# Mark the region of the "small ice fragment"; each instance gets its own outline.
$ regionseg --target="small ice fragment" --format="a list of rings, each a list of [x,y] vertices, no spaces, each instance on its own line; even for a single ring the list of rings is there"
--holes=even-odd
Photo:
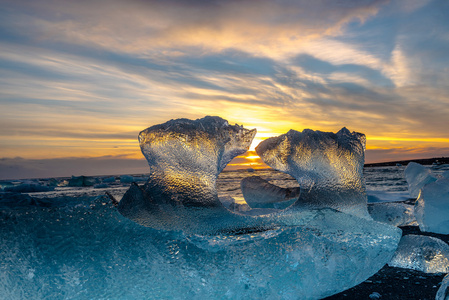
[[[404,171],[405,177],[408,184],[409,193],[411,198],[417,198],[419,194],[420,189],[426,185],[437,180],[431,173],[431,170],[418,163],[410,162],[407,166]]]
[[[409,204],[401,203],[372,203],[368,205],[368,210],[373,220],[395,226],[399,226],[416,225],[416,220],[414,214],[414,206]]]
[[[449,171],[445,171],[442,175],[442,177],[449,179]]]
[[[89,177],[83,176],[72,176],[70,180],[69,178],[68,185],[68,186],[75,187],[84,187],[96,185],[95,184],[99,182],[98,178]]]
[[[369,297],[371,299],[380,299],[382,297],[381,294],[378,293],[378,292],[374,292],[370,294]]]
[[[407,235],[402,237],[395,254],[392,259],[388,264],[389,266],[416,270],[428,273],[449,273],[449,245],[439,239],[433,237],[417,235]]]
[[[421,231],[438,233],[443,234],[449,234],[449,179],[442,178],[423,187],[415,204],[415,215]]]
[[[409,199],[410,199],[408,191],[407,192],[401,191],[387,191],[367,190],[366,193],[367,193],[368,203],[377,203],[394,202],[405,201]]]
[[[435,299],[436,300],[449,300],[449,274],[447,274],[443,279],[441,283],[441,285],[437,292]]]
[[[106,183],[98,183],[100,184],[95,184],[94,187],[96,189],[104,188],[108,188],[110,186]]]
[[[270,208],[283,209],[294,203],[298,198],[300,194],[300,188],[282,188],[272,184],[258,176],[252,176],[250,177],[246,177],[241,180],[241,189],[245,200],[251,208]]]
[[[112,177],[109,177],[102,179],[102,182],[105,183],[114,183],[116,180],[115,176],[110,176]]]
[[[135,182],[134,177],[129,175],[121,175],[120,178],[120,183],[130,183]]]
[[[328,207],[361,217],[370,219],[367,209],[367,199],[363,177],[364,155],[366,139],[364,134],[350,131],[343,127],[338,133],[315,131],[306,129],[301,132],[291,130],[285,134],[267,139],[260,143],[256,148],[257,153],[265,163],[275,169],[293,176],[299,183],[301,190],[299,199],[294,206],[306,209]]]

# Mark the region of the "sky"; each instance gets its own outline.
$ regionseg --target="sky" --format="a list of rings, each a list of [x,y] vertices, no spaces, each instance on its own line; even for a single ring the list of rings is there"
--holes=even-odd
[[[0,0],[0,179],[67,176],[146,173],[148,167],[138,145],[137,136],[142,129],[177,118],[197,119],[207,115],[218,116],[249,129],[257,128],[258,133],[249,152],[231,162],[229,169],[261,166],[253,148],[263,139],[295,130],[309,129],[336,132],[343,127],[365,134],[367,138],[366,163],[449,156],[449,2],[418,0],[389,1],[283,0],[232,0],[228,1],[202,0],[106,0],[79,1],[59,0]]]

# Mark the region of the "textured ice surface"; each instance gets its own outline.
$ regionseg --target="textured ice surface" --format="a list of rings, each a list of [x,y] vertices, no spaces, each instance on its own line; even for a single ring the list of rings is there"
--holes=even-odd
[[[179,230],[192,233],[212,233],[245,229],[259,230],[271,227],[264,219],[256,219],[234,213],[226,209],[218,199],[216,184],[216,180],[219,174],[235,156],[245,153],[249,147],[257,130],[249,130],[237,125],[229,125],[227,121],[218,117],[206,117],[198,120],[178,119],[148,128],[139,134],[139,140],[142,152],[148,161],[150,168],[149,179],[142,188],[136,185],[132,185],[120,202],[118,209],[123,215],[144,226],[166,230]]]
[[[428,184],[423,187],[419,196],[415,204],[415,215],[421,231],[433,232],[443,234],[449,234],[449,179],[443,178]]]
[[[270,208],[283,209],[294,203],[298,198],[300,194],[300,187],[292,188],[282,188],[272,184],[258,176],[252,176],[250,177],[245,177],[241,182],[241,189],[245,200],[251,208]]]
[[[437,292],[435,299],[436,300],[449,300],[449,275],[446,275],[443,279],[440,287]]]
[[[68,182],[68,186],[75,187],[81,187],[92,186],[99,182],[99,181],[97,178],[84,176],[72,176],[70,180]]]
[[[294,206],[307,208],[328,207],[365,218],[370,218],[367,209],[367,202],[363,177],[364,154],[366,138],[363,134],[350,131],[343,127],[337,134],[306,129],[301,132],[291,130],[287,133],[280,136],[267,139],[260,143],[256,151],[265,163],[275,169],[286,173],[296,178],[300,185],[301,191],[300,197]]]
[[[414,206],[409,204],[401,203],[373,203],[368,205],[368,210],[373,220],[395,226],[417,225],[416,220],[414,214]]]
[[[449,179],[449,171],[445,171],[442,175],[442,177],[447,178],[445,179]]]
[[[160,231],[138,225],[119,214],[106,197],[66,197],[49,202],[47,207],[36,205],[17,205],[11,202],[0,202],[0,296],[5,299],[276,299],[319,299],[351,287],[367,279],[391,259],[400,238],[400,229],[328,209],[302,213],[308,220],[307,225],[282,227],[250,234],[205,236],[197,235],[187,235],[171,231]]]
[[[218,198],[216,188],[216,177],[232,158],[245,152],[251,143],[256,130],[249,130],[237,125],[231,126],[223,119],[216,117],[207,117],[195,121],[183,119],[175,120],[148,128],[138,135],[142,150],[150,166],[149,179],[143,187],[133,183],[120,202],[118,208],[120,214],[145,227],[134,224],[150,244],[144,248],[150,255],[150,265],[144,265],[152,271],[144,280],[145,285],[140,288],[142,274],[136,279],[122,274],[118,278],[126,277],[132,284],[147,292],[152,287],[159,289],[149,294],[157,298],[180,298],[213,299],[217,298],[284,299],[315,299],[325,297],[356,285],[375,273],[391,259],[401,235],[399,228],[372,221],[369,217],[362,218],[322,206],[318,209],[312,206],[306,208],[293,206],[267,215],[256,209],[241,213],[233,212],[225,208]],[[360,145],[363,159],[363,144],[359,138],[353,140],[349,137],[360,136],[343,131],[339,133],[339,142],[352,149]],[[360,162],[359,157],[351,160],[354,153],[350,151],[346,166],[334,171],[339,183],[341,179],[338,172]],[[115,259],[113,263],[124,267],[129,265]],[[344,191],[340,191],[339,196],[355,195]],[[339,160],[327,163],[340,164]],[[114,235],[121,235],[114,229]],[[129,250],[126,242],[125,253]],[[318,166],[326,162],[318,161]],[[354,183],[348,179],[348,184]]]
[[[368,203],[377,203],[394,202],[405,201],[409,199],[410,199],[409,194],[408,192],[402,191],[379,191],[367,190],[366,193],[367,193],[367,197]]]
[[[414,162],[410,162],[407,166],[404,172],[408,185],[410,197],[417,198],[419,194],[421,188],[428,184],[437,180],[437,178],[431,174],[431,170],[420,164]]]
[[[443,241],[434,237],[415,235],[407,235],[402,237],[396,252],[393,258],[388,264],[393,267],[397,267],[418,270],[427,273],[449,273],[449,245]]]

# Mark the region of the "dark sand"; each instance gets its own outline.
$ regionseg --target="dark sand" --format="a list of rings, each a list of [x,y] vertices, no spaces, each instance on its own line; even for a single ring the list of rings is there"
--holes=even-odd
[[[401,299],[405,299],[412,300],[416,299],[425,300],[434,300],[437,292],[442,280],[446,274],[428,274],[418,271],[408,269],[396,268],[384,266],[380,271],[364,282],[350,289],[329,297],[325,298],[326,300],[349,299]],[[425,235],[435,237],[449,243],[449,235],[445,235],[423,232],[421,232],[417,226],[400,227],[403,231],[403,235],[413,234],[420,235]],[[374,297],[373,293],[378,293],[382,297],[378,298]]]

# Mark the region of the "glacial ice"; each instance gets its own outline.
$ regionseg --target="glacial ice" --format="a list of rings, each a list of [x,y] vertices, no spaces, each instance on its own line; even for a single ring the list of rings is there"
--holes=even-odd
[[[411,198],[417,198],[421,189],[426,185],[437,180],[437,178],[431,174],[431,170],[420,164],[414,162],[410,162],[405,169],[404,172],[408,185],[409,193]]]
[[[241,189],[246,203],[252,208],[270,208],[283,209],[291,205],[298,199],[300,192],[300,188],[282,188],[272,184],[258,176],[250,176],[242,179],[241,184]]]
[[[107,198],[103,197],[66,198],[58,200],[47,207],[37,206],[20,206],[10,203],[0,209],[0,242],[0,295],[6,299],[139,299],[246,299],[320,299],[339,292],[366,280],[391,259],[401,235],[399,229],[329,209],[323,209],[312,212],[302,212],[302,219],[309,218],[305,226],[283,226],[264,231],[235,235],[222,234],[210,236],[188,235],[173,231],[161,231],[141,226],[120,215]]]
[[[449,179],[449,171],[445,171],[442,175],[443,178]]]
[[[68,184],[68,186],[73,187],[83,187],[92,186],[99,182],[97,178],[89,177],[81,175],[82,176],[73,176],[69,179]]]
[[[370,219],[367,209],[367,200],[363,176],[364,154],[366,140],[365,135],[342,128],[337,134],[306,129],[301,132],[291,130],[285,134],[265,140],[256,147],[256,152],[266,164],[277,170],[291,175],[299,182],[301,190],[299,199],[293,206],[304,209],[311,208],[330,207],[354,215]]]
[[[441,178],[434,182],[428,184],[423,187],[415,204],[415,215],[421,231],[431,232],[443,234],[449,234],[449,179]]]
[[[435,299],[436,300],[449,300],[449,274],[447,274],[443,279],[441,283],[441,285],[437,292]]]
[[[118,211],[124,216],[151,231],[145,238],[155,240],[148,248],[160,265],[173,264],[176,269],[151,268],[153,273],[147,281],[158,288],[158,292],[171,299],[177,295],[196,298],[294,298],[315,299],[329,296],[360,283],[378,271],[393,255],[401,236],[401,229],[374,221],[367,215],[366,200],[363,183],[360,177],[363,164],[364,136],[342,129],[337,135],[339,146],[327,139],[331,134],[316,136],[316,145],[323,157],[327,155],[324,146],[329,146],[329,159],[309,160],[308,165],[318,172],[317,179],[321,186],[314,195],[330,197],[332,201],[324,199],[326,203],[350,197],[344,208],[353,215],[338,211],[325,205],[292,206],[269,214],[261,214],[255,209],[249,211],[235,212],[225,208],[217,196],[216,184],[217,176],[231,159],[247,150],[255,134],[255,130],[249,130],[237,125],[229,125],[227,121],[217,117],[207,117],[197,120],[180,119],[153,126],[141,132],[139,138],[142,151],[150,166],[149,179],[142,187],[133,182],[118,205]],[[171,243],[168,249],[160,248],[163,243]],[[323,189],[332,188],[332,193]],[[170,256],[169,263],[164,255]],[[352,210],[351,205],[358,206]]]
[[[389,266],[416,270],[428,273],[449,273],[449,245],[439,239],[433,237],[417,235],[406,235],[402,237],[395,254],[392,259],[388,264]]]
[[[399,226],[416,225],[416,220],[414,214],[414,206],[409,204],[401,203],[372,203],[368,205],[368,210],[373,220],[384,223],[394,226]]]

